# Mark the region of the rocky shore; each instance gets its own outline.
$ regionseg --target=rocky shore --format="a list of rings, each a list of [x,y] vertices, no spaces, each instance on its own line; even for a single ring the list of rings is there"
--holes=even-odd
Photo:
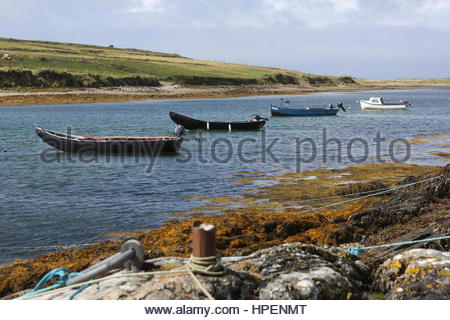
[[[450,239],[416,241],[450,235],[450,165],[440,168],[390,164],[382,166],[362,166],[338,170],[319,169],[314,172],[316,179],[305,179],[312,172],[295,173],[298,182],[292,186],[293,175],[278,177],[280,183],[260,191],[259,196],[271,194],[278,199],[282,193],[285,206],[279,213],[270,212],[271,207],[280,209],[280,204],[262,207],[251,204],[245,207],[231,209],[222,215],[201,216],[201,220],[217,226],[217,246],[223,256],[236,256],[222,259],[227,271],[224,276],[216,277],[197,275],[200,282],[215,299],[450,299]],[[144,245],[147,260],[141,275],[131,274],[118,270],[110,276],[84,289],[73,299],[206,299],[204,293],[186,271],[186,258],[190,251],[190,227],[198,217],[169,221],[160,228],[129,234],[128,237],[137,239]],[[111,241],[84,249],[61,251],[26,261],[16,261],[0,269],[0,295],[12,299],[16,293],[32,287],[47,272],[55,268],[66,267],[74,271],[80,271],[119,251],[121,241]],[[324,181],[331,179],[347,179],[349,174],[354,180],[362,176],[367,181],[351,185],[353,194],[398,185],[412,185],[366,200],[354,198],[351,204],[330,210],[313,209],[302,214],[289,207],[291,196],[298,200],[308,198],[301,192],[310,191],[309,197],[347,195],[350,187],[338,183],[324,188]],[[76,289],[63,290],[36,297],[42,299],[67,299]],[[402,245],[381,247],[362,251],[359,257],[348,252],[348,247],[362,247],[407,242]],[[283,180],[288,178],[292,195],[284,190]],[[259,193],[251,193],[257,199]],[[264,213],[255,213],[263,208]]]

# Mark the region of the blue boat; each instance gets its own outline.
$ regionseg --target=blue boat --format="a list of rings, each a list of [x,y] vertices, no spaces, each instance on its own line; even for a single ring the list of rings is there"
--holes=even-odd
[[[271,115],[274,116],[332,116],[336,115],[339,109],[345,110],[341,102],[335,107],[331,105],[327,107],[311,107],[307,106],[303,108],[293,108],[287,107],[288,103],[285,103],[285,106],[275,105],[271,105]]]

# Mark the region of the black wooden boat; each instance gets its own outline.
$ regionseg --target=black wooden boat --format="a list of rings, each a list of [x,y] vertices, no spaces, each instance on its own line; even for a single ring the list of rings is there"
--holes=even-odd
[[[162,153],[177,153],[184,138],[180,137],[163,136],[157,137],[135,137],[119,136],[97,137],[82,135],[74,135],[55,132],[36,127],[35,130],[38,136],[45,142],[51,146],[64,152],[83,153],[120,154],[146,154],[156,156]]]
[[[257,130],[262,128],[265,124],[267,119],[261,118],[243,121],[216,122],[199,120],[175,113],[176,112],[170,112],[169,114],[171,118],[176,124],[181,125],[188,130],[229,130],[227,131],[236,130]]]

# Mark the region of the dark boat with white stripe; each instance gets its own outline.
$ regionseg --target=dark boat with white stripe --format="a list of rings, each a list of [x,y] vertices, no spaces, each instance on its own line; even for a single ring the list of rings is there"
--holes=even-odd
[[[39,127],[35,127],[35,132],[42,140],[51,146],[59,150],[70,153],[83,153],[116,154],[146,154],[156,156],[162,153],[175,153],[179,151],[183,138],[170,136],[146,137],[113,136],[101,137],[96,137],[85,135],[73,135],[69,132],[66,134],[43,129]]]
[[[225,121],[221,122],[200,120],[188,117],[174,112],[170,112],[169,115],[176,124],[181,125],[188,130],[225,130],[229,131],[236,130],[257,130],[262,128],[265,124],[267,119],[261,117],[256,114],[253,119],[249,120],[241,121]]]

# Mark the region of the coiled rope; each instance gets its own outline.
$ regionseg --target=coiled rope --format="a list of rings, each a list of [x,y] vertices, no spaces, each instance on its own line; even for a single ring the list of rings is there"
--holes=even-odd
[[[191,254],[188,264],[188,270],[197,273],[205,275],[216,276],[221,276],[226,273],[226,269],[220,264],[221,258],[219,255],[206,257],[196,257]]]
[[[187,271],[197,285],[202,291],[210,300],[215,300],[205,287],[196,276],[195,273],[211,276],[221,276],[226,273],[226,269],[220,264],[221,258],[219,255],[214,256],[202,257],[196,257],[191,254],[187,267]]]
[[[24,299],[26,298],[37,295],[37,294],[46,293],[51,290],[61,287],[65,287],[67,282],[69,279],[79,275],[79,273],[72,273],[69,269],[65,268],[59,268],[53,270],[49,272],[37,283],[35,287],[20,297],[15,299],[18,300]],[[40,288],[50,281],[54,284],[45,288]]]

